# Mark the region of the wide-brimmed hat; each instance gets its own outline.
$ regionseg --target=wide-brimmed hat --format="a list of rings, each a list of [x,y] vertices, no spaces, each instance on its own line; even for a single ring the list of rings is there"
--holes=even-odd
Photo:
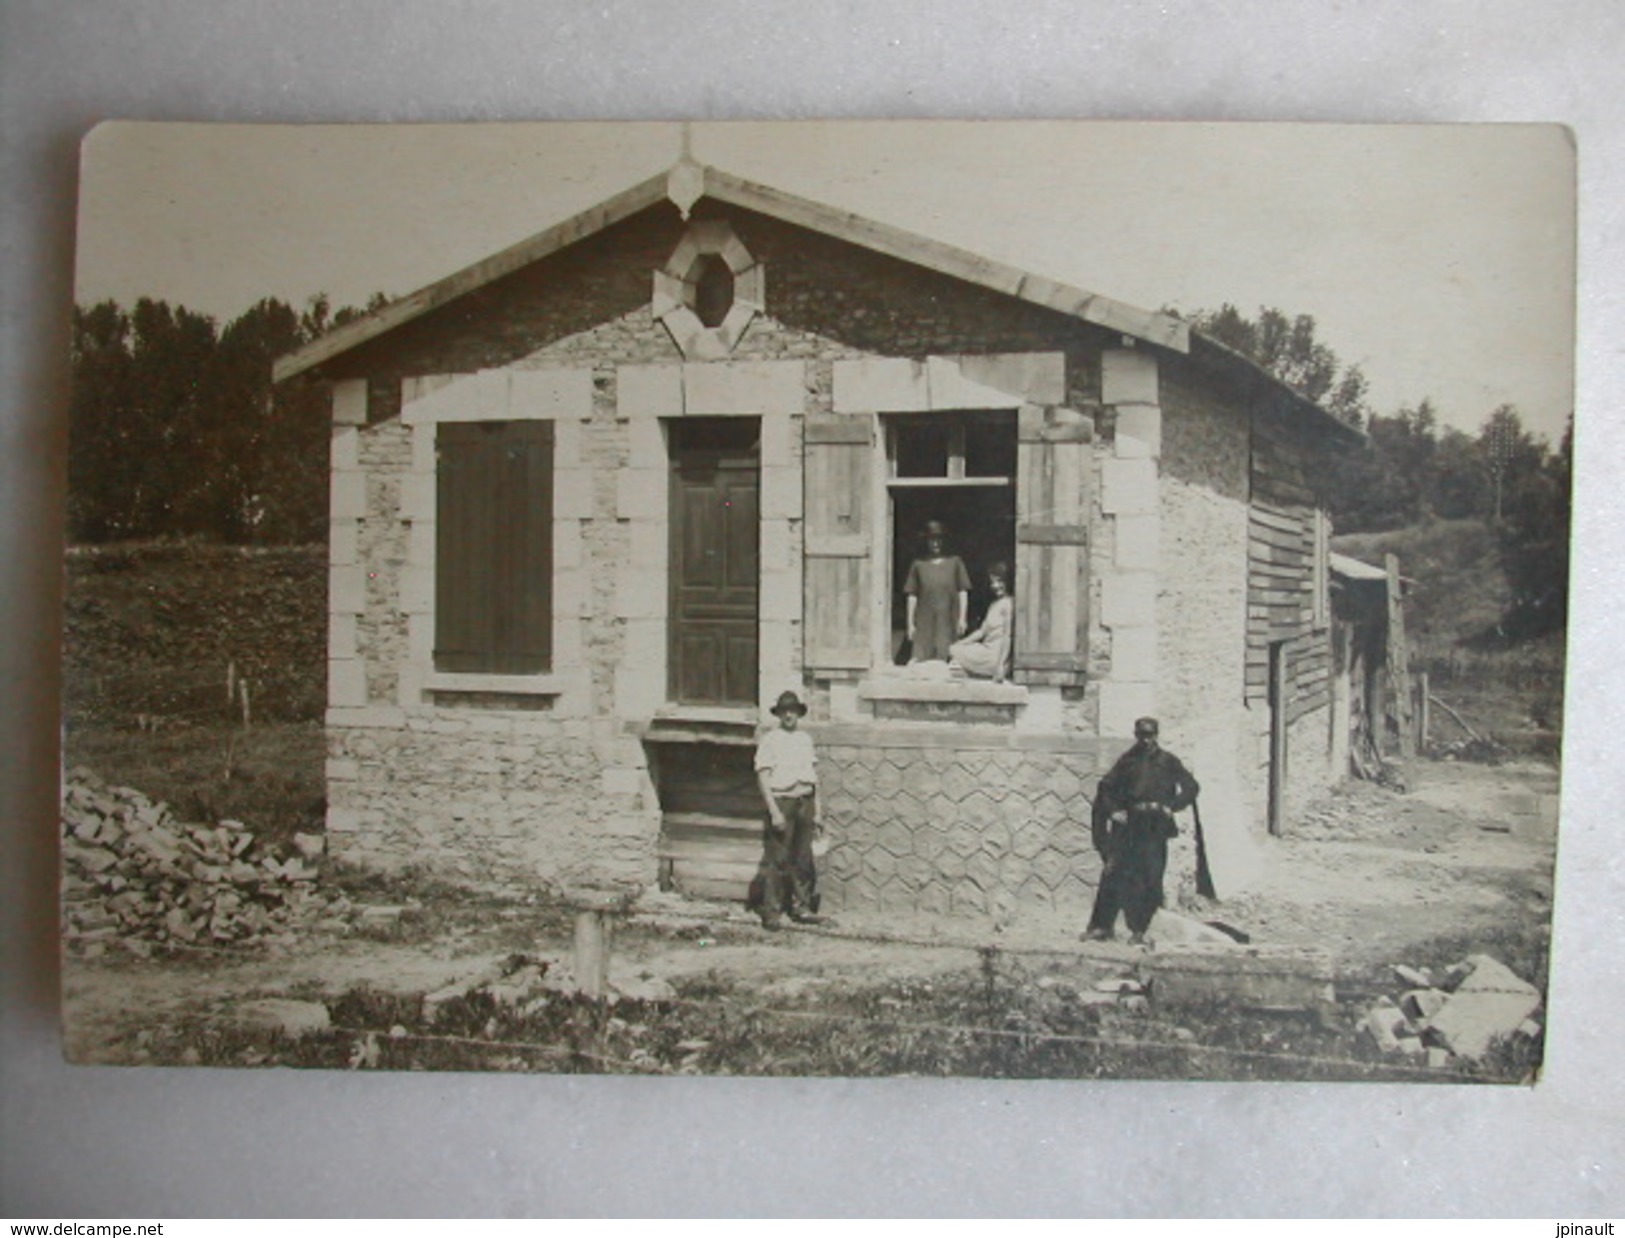
[[[803,716],[808,712],[807,707],[794,691],[786,690],[778,698],[770,712],[777,716],[781,716],[785,713],[793,711],[799,716]]]

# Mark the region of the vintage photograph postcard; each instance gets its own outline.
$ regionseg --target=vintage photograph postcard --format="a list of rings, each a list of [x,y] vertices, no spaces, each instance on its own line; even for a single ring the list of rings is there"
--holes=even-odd
[[[1534,1083],[1543,1057],[1562,730],[1573,395],[1576,154],[1562,127],[827,122],[306,127],[106,123],[83,143],[69,462],[61,908],[66,1056],[83,1063],[671,1074]]]

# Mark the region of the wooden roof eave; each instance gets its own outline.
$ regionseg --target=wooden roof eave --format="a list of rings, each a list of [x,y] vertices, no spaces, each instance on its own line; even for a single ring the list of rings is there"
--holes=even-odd
[[[273,367],[273,382],[281,382],[325,363],[369,341],[625,219],[666,197],[669,176],[663,173],[638,184],[585,211],[346,324],[277,359]]]
[[[1171,315],[1147,311],[977,255],[972,252],[814,201],[705,168],[705,197],[755,211],[1062,314],[1180,352],[1189,350],[1189,326]]]
[[[668,197],[686,206],[704,197],[758,212],[1095,325],[1182,353],[1190,351],[1190,327],[1172,315],[1147,311],[835,208],[705,167],[679,164],[676,168],[649,179],[575,216],[338,328],[275,361],[272,381],[280,382],[324,364],[365,343],[610,226]],[[679,172],[687,192],[677,193]]]

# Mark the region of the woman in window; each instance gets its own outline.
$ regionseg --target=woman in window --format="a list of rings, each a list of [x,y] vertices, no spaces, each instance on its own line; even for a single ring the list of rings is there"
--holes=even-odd
[[[950,663],[973,678],[990,678],[996,682],[1003,682],[1008,676],[1013,622],[1013,602],[1011,596],[1009,568],[1002,561],[989,568],[989,586],[994,596],[979,628],[950,647]]]
[[[924,555],[912,562],[904,588],[907,598],[907,632],[912,645],[911,663],[948,660],[952,641],[965,633],[970,579],[962,559],[946,552],[946,530],[942,522],[927,521],[924,530]]]

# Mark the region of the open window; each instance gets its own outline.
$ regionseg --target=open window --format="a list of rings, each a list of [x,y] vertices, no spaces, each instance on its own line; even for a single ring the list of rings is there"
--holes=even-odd
[[[804,665],[810,673],[845,677],[877,670],[896,660],[907,624],[903,586],[929,519],[948,526],[949,549],[963,558],[971,580],[968,623],[975,627],[991,600],[986,571],[995,562],[1009,563],[1014,573],[1013,679],[1019,684],[1077,687],[1087,679],[1089,640],[1089,543],[1092,419],[1064,407],[1025,405],[1018,409],[808,416],[804,426]]]
[[[977,627],[993,597],[988,585],[988,570],[998,562],[1011,569],[1015,562],[1017,423],[1014,411],[969,412],[889,416],[886,420],[887,484],[891,510],[891,567],[888,660],[898,659],[906,631],[905,583],[912,563],[924,553],[924,530],[930,521],[946,527],[946,552],[963,560],[971,580],[968,627]]]

